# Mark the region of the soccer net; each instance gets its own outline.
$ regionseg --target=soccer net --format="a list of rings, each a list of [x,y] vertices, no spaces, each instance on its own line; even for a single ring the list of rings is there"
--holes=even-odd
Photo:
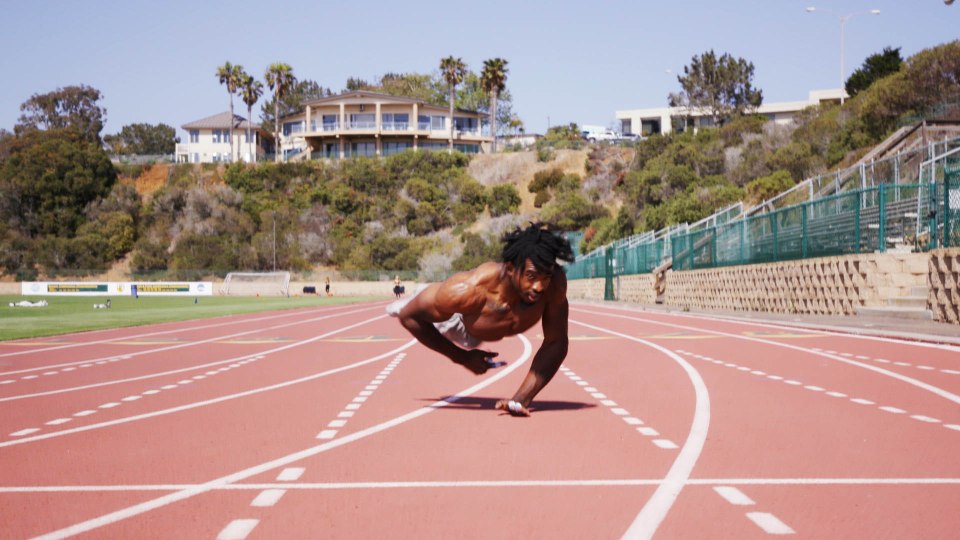
[[[244,296],[289,296],[290,272],[229,272],[225,278],[219,293],[225,295]]]

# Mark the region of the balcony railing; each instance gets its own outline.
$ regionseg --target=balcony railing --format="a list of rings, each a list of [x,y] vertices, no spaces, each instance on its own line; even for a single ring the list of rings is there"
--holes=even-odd
[[[377,131],[378,127],[376,121],[348,121],[343,125],[338,122],[324,122],[310,121],[310,132],[324,132],[329,133],[341,131]],[[414,123],[402,122],[380,122],[379,131],[397,133],[401,132],[426,131],[448,133],[449,128],[445,126],[436,126],[429,122],[420,122]],[[454,138],[471,137],[487,137],[491,134],[488,126],[465,129],[454,128]],[[291,133],[298,133],[304,130],[297,125]]]

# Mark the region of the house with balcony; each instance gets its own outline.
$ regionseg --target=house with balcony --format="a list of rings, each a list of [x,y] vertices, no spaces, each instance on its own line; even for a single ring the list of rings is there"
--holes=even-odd
[[[175,151],[176,163],[199,163],[230,162],[240,160],[248,162],[264,158],[267,148],[272,146],[272,136],[268,133],[239,115],[234,115],[232,124],[233,132],[233,155],[231,155],[230,133],[231,123],[229,110],[219,114],[185,124],[180,127],[187,133],[186,143],[177,143]],[[250,127],[250,139],[247,138],[247,127]]]
[[[484,153],[489,151],[492,140],[486,113],[455,109],[451,119],[449,107],[430,104],[420,100],[366,91],[350,91],[337,95],[305,102],[303,112],[283,117],[280,144],[287,159],[339,159],[356,156],[385,156],[409,150],[447,150],[449,143],[451,121],[453,126],[453,149],[466,153]]]
[[[656,108],[615,111],[615,118],[620,122],[621,132],[646,136],[654,134],[662,134],[713,125],[713,120],[709,112],[701,110],[694,110],[681,107],[663,107]],[[797,113],[806,108],[826,103],[839,103],[842,96],[847,96],[842,88],[830,90],[814,90],[809,92],[807,101],[762,103],[754,113],[767,116],[768,120],[778,124],[792,123]]]

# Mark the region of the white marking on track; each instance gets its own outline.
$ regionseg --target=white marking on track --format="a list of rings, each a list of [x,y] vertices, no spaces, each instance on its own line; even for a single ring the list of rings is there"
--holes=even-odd
[[[929,423],[940,423],[941,420],[927,416],[921,415],[913,415],[909,417],[922,422]]]
[[[267,489],[258,494],[256,498],[251,502],[251,506],[258,507],[273,507],[287,491],[283,489]]]
[[[237,519],[229,523],[217,536],[215,540],[244,540],[253,530],[260,521],[256,519]]]
[[[337,430],[329,430],[324,430],[319,433],[316,438],[319,439],[334,439],[337,433]]]
[[[516,336],[524,345],[522,356],[493,375],[455,395],[422,407],[392,419],[334,440],[245,469],[210,481],[204,484],[194,486],[78,523],[38,537],[39,540],[60,539],[90,531],[214,490],[223,488],[228,485],[345,445],[406,423],[471,395],[499,381],[524,365],[531,355],[532,346],[529,340],[523,334]],[[361,363],[366,364],[386,356],[386,354]],[[411,341],[402,348],[410,347],[416,341]],[[341,368],[335,371],[341,371],[348,368]]]
[[[882,406],[878,409],[895,414],[902,414],[906,412],[905,410],[896,407],[890,406]]]
[[[301,477],[305,470],[304,468],[294,467],[290,467],[282,470],[278,475],[276,479],[279,481],[293,481],[297,480]]]
[[[764,531],[769,534],[778,535],[782,535],[795,534],[795,531],[780,520],[774,514],[763,512],[749,512],[745,515]]]
[[[497,487],[517,487],[521,488],[538,487],[629,486],[656,486],[663,483],[662,479],[605,479],[547,480],[503,480],[481,481],[460,480],[444,481],[406,481],[306,483],[235,483],[208,487],[208,491],[261,491],[267,489],[301,490],[306,491],[410,489]],[[707,486],[730,485],[751,486],[925,486],[933,485],[960,486],[960,478],[702,478],[689,480],[686,485]],[[0,493],[53,493],[174,491],[201,488],[205,485],[193,484],[155,484],[151,485],[100,485],[30,486],[0,487]],[[302,468],[290,468],[283,471],[292,470],[303,472]]]
[[[712,489],[716,492],[728,502],[734,505],[754,505],[755,502],[734,486],[716,486]]]
[[[26,428],[16,432],[10,433],[10,436],[15,437],[19,437],[31,434],[41,430],[40,428]]]
[[[69,422],[73,419],[69,418],[61,418],[53,420],[46,422],[46,425],[61,425],[65,423]]]
[[[656,439],[652,441],[654,445],[660,448],[665,449],[675,449],[679,447],[671,441],[667,439]]]

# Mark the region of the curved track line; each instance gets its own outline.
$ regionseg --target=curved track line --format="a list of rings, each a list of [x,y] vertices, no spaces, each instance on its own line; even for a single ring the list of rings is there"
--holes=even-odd
[[[121,336],[89,342],[72,343],[37,349],[24,350],[6,353],[0,353],[0,358],[38,353],[71,348],[108,343],[119,340],[135,339],[145,337],[155,336],[186,331],[182,327],[177,329],[143,333],[126,336]],[[281,314],[248,319],[241,321],[228,321],[220,323],[191,327],[187,331],[199,330],[224,326],[228,326],[245,322],[255,322],[303,314],[298,310],[291,310],[291,312]],[[354,306],[338,306],[334,308],[315,308],[310,311],[332,311],[338,308]],[[58,335],[45,336],[37,339],[46,339],[70,334],[60,334]],[[92,331],[88,333],[113,331],[117,328]],[[233,317],[236,315],[226,315],[215,318]]]
[[[802,347],[763,339],[694,327],[639,318],[624,315],[591,311],[581,309],[577,311],[611,317],[622,318],[638,322],[642,322],[728,337],[792,349],[809,354],[821,356],[854,366],[873,371],[882,375],[890,377],[927,391],[955,403],[960,404],[960,396],[943,389],[905,375],[900,374],[892,371],[839,356]]]
[[[301,320],[230,334],[221,335],[217,337],[200,340],[129,353],[115,354],[102,357],[52,365],[40,366],[14,371],[0,373],[0,376],[19,374],[78,365],[86,363],[105,360],[122,356],[133,357],[200,345],[264,331],[278,329],[327,319],[344,315],[348,315],[376,309],[376,307],[371,307],[356,310],[324,315],[313,318]],[[116,338],[116,339],[99,342],[97,344],[107,343],[130,338]],[[187,331],[195,330],[191,328]]]
[[[675,353],[655,343],[607,329],[577,321],[571,320],[570,322],[595,330],[607,333],[645,345],[661,352],[677,362],[686,373],[695,391],[695,408],[689,434],[667,475],[624,534],[623,538],[636,539],[652,538],[654,534],[676,500],[689,477],[703,449],[710,423],[710,404],[709,393],[703,380],[695,368]]]
[[[381,315],[339,329],[325,334],[294,343],[263,351],[239,356],[224,360],[163,372],[124,379],[108,381],[82,386],[29,394],[11,396],[0,398],[0,402],[4,402],[58,394],[130,382],[203,369],[252,357],[265,355],[304,345],[359,326],[387,317],[387,315]],[[205,340],[192,343],[191,346],[219,340],[229,336],[224,336],[211,340]],[[334,315],[298,322],[297,324],[313,322],[335,316]],[[161,352],[170,348],[156,349],[152,352]]]
[[[511,373],[526,362],[530,356],[532,347],[528,339],[521,334],[517,336],[525,346],[521,356],[501,371],[455,395],[422,407],[403,415],[340,438],[230,474],[197,486],[173,493],[95,518],[37,537],[43,540],[60,539],[86,532],[166,506],[257,475],[362,439],[407,422],[446,406],[472,394],[498,381]],[[417,342],[413,339],[405,348]]]
[[[670,317],[712,321],[734,322],[759,327],[780,329],[799,330],[812,333],[831,336],[884,342],[946,350],[953,352],[960,351],[960,345],[939,342],[935,343],[920,341],[906,337],[888,337],[858,334],[819,327],[808,327],[802,322],[795,323],[771,321],[759,321],[751,319],[725,315],[702,315],[664,311],[645,311],[641,309],[632,309],[628,307],[577,302],[578,307],[583,306],[599,307],[636,314],[643,313],[655,313]],[[930,336],[934,338],[939,336]]]

